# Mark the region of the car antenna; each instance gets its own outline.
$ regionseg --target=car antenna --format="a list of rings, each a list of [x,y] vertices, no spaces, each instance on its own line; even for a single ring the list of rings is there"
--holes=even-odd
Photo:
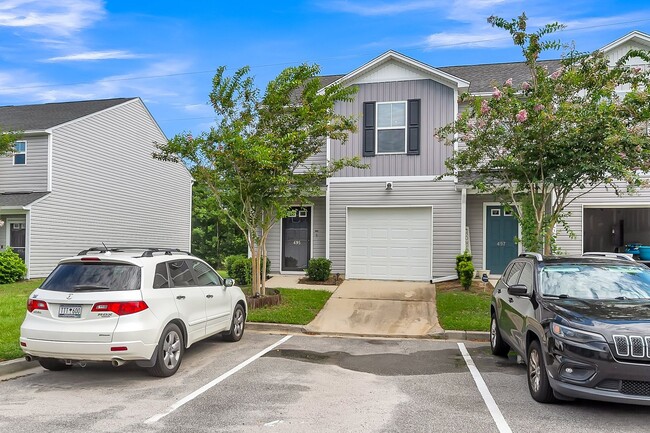
[[[108,251],[108,248],[104,242],[103,241],[101,242],[105,249],[105,251]]]

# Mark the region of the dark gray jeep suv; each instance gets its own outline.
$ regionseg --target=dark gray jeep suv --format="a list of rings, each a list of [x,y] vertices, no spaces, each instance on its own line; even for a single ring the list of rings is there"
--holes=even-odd
[[[509,264],[495,288],[492,296],[490,338],[492,354],[506,357],[511,348],[526,361],[529,392],[536,401],[544,403],[581,398],[614,402],[650,405],[650,268],[631,260],[602,257],[584,257],[580,258],[556,257],[543,258],[540,254],[522,254]]]

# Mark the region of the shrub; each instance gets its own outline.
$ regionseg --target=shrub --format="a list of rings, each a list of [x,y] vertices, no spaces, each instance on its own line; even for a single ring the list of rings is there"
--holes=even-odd
[[[458,279],[460,279],[460,274],[459,267],[460,263],[467,262],[471,262],[472,260],[472,256],[467,250],[462,254],[458,255],[456,258],[456,264],[455,271],[456,269]]]
[[[236,282],[241,285],[249,285],[252,281],[252,259],[241,255],[232,255],[234,256],[229,256],[224,260],[229,277],[235,279]],[[267,272],[270,270],[271,262],[268,256],[266,261],[267,265]]]
[[[9,246],[5,251],[0,251],[0,284],[12,283],[21,279],[26,275],[27,271],[25,264],[18,254],[16,254]]]
[[[331,271],[331,260],[324,258],[314,258],[309,261],[308,266],[306,270],[307,275],[310,280],[319,281],[325,281],[329,278]]]
[[[459,275],[459,279],[461,284],[465,290],[469,290],[471,286],[474,273],[474,267],[471,261],[462,261],[457,267]]]

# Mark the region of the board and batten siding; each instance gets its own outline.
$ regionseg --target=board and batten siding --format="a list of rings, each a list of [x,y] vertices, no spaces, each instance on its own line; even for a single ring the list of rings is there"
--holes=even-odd
[[[456,190],[454,181],[395,181],[392,191],[386,191],[384,182],[330,182],[330,256],[333,272],[345,273],[346,247],[346,208],[351,207],[388,207],[433,206],[433,239],[432,262],[433,278],[455,274],[455,259],[460,251],[461,194]]]
[[[619,196],[615,194],[612,188],[607,189],[605,186],[600,186],[577,199],[565,209],[569,214],[566,218],[566,222],[575,236],[573,239],[561,226],[557,226],[557,243],[563,254],[575,255],[583,253],[583,207],[598,207],[599,205],[610,207],[636,207],[645,206],[650,207],[650,188],[644,188],[640,190],[635,194],[626,194]],[[579,189],[569,197],[574,197],[580,193]],[[645,178],[650,181],[650,176]]]
[[[31,277],[47,276],[61,257],[72,255],[85,248],[99,246],[104,242],[108,246],[156,246],[189,249],[191,236],[191,176],[182,164],[160,161],[153,159],[154,142],[166,142],[165,137],[140,100],[137,99],[54,129],[52,149],[52,193],[32,207],[31,220]]]
[[[13,165],[13,154],[0,158],[0,193],[5,192],[42,192],[47,191],[48,165],[48,135],[45,133],[37,135],[26,135],[22,137],[20,141],[26,141],[26,165]]]
[[[332,140],[330,144],[330,159],[335,160],[343,158],[360,157],[362,163],[370,165],[368,169],[345,168],[337,173],[334,177],[397,176],[412,176],[439,175],[445,173],[444,161],[452,155],[453,147],[445,145],[434,138],[435,130],[453,121],[455,101],[453,89],[435,81],[423,79],[418,80],[359,84],[355,99],[351,102],[338,102],[335,106],[335,111],[339,114],[357,118],[358,131],[350,134],[348,140],[345,144]],[[378,155],[371,157],[362,157],[362,123],[363,103],[370,101],[381,102],[406,101],[410,99],[421,99],[420,136],[420,155]]]
[[[316,258],[325,257],[326,251],[326,210],[325,197],[316,197],[311,199],[313,203],[312,208],[312,218],[311,241],[313,245],[313,253],[312,258]],[[267,239],[267,251],[268,257],[271,261],[271,268],[269,272],[276,273],[281,272],[281,257],[282,253],[281,234],[281,223],[277,222],[272,228]]]

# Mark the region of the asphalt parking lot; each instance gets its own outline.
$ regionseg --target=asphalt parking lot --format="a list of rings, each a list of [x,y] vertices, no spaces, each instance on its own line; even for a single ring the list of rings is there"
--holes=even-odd
[[[646,432],[650,423],[650,411],[643,407],[581,401],[552,405],[541,405],[531,400],[526,387],[525,369],[513,359],[502,360],[492,357],[485,343],[462,342],[494,405],[490,412],[457,342],[408,339],[367,339],[272,335],[247,331],[243,341],[233,344],[214,339],[198,343],[189,350],[178,373],[169,379],[152,378],[136,367],[127,365],[117,368],[98,363],[57,373],[37,368],[2,378],[0,384],[0,432],[111,432],[118,431],[141,432],[165,431],[210,432],[473,432],[601,432]],[[281,341],[277,347],[260,354]]]

